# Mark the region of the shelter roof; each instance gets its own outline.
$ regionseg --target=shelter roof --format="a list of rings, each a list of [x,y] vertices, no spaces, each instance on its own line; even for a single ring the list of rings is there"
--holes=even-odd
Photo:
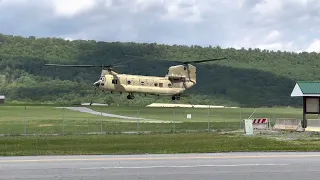
[[[319,96],[320,98],[320,81],[298,81],[295,85],[295,86],[291,94],[291,97],[311,96]]]

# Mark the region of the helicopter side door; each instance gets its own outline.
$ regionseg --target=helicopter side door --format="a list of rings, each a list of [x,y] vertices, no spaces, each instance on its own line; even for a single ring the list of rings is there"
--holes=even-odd
[[[112,91],[116,89],[116,85],[119,84],[119,80],[117,78],[113,78],[115,77],[109,75],[105,75],[105,76],[102,80],[102,81],[104,84],[104,88],[108,90],[112,90]]]

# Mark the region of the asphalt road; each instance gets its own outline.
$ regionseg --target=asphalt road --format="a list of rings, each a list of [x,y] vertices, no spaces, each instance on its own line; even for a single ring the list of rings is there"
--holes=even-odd
[[[215,179],[220,180],[288,180],[320,180],[320,153],[227,153],[223,154],[189,154],[167,155],[138,155],[116,156],[112,155],[108,156],[53,156],[19,157],[0,157],[0,178],[5,180],[18,179],[50,180],[54,179],[73,180],[87,179],[94,180],[100,179],[125,180],[173,180],[177,179],[190,180],[211,180]]]

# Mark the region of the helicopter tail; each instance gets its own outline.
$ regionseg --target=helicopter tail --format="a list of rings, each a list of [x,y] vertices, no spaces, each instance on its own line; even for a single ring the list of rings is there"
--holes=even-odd
[[[182,81],[185,88],[190,88],[196,84],[196,67],[190,64],[185,64],[187,65],[182,65],[172,66],[169,68],[167,76],[168,76],[168,78],[174,81]]]

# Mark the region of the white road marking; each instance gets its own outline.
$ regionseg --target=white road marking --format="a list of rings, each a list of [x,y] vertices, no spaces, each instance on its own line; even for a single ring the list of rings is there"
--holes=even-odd
[[[231,167],[256,166],[287,166],[290,164],[233,164],[231,165],[195,165],[177,166],[139,166],[133,167],[135,166],[129,167],[99,167],[83,168],[79,168],[85,170],[103,169],[143,169],[160,168],[189,168],[206,167]]]
[[[63,156],[58,156],[58,158],[51,158],[47,159],[44,155],[42,159],[14,159],[6,158],[2,157],[0,160],[0,163],[18,163],[25,162],[23,163],[30,162],[54,162],[75,161],[141,161],[168,160],[180,160],[201,159],[240,159],[259,158],[263,158],[261,159],[268,158],[308,158],[312,157],[315,158],[319,158],[320,154],[294,154],[290,155],[280,154],[278,155],[241,155],[243,156],[237,155],[224,155],[212,156],[208,155],[202,156],[172,156],[150,157],[143,157],[145,156],[137,157],[130,157],[125,156],[119,157],[98,157],[94,158],[89,156],[81,158],[83,156],[76,156],[76,158],[64,158],[62,159]],[[30,158],[35,158],[33,157],[27,157]],[[67,157],[69,156],[64,156]]]

